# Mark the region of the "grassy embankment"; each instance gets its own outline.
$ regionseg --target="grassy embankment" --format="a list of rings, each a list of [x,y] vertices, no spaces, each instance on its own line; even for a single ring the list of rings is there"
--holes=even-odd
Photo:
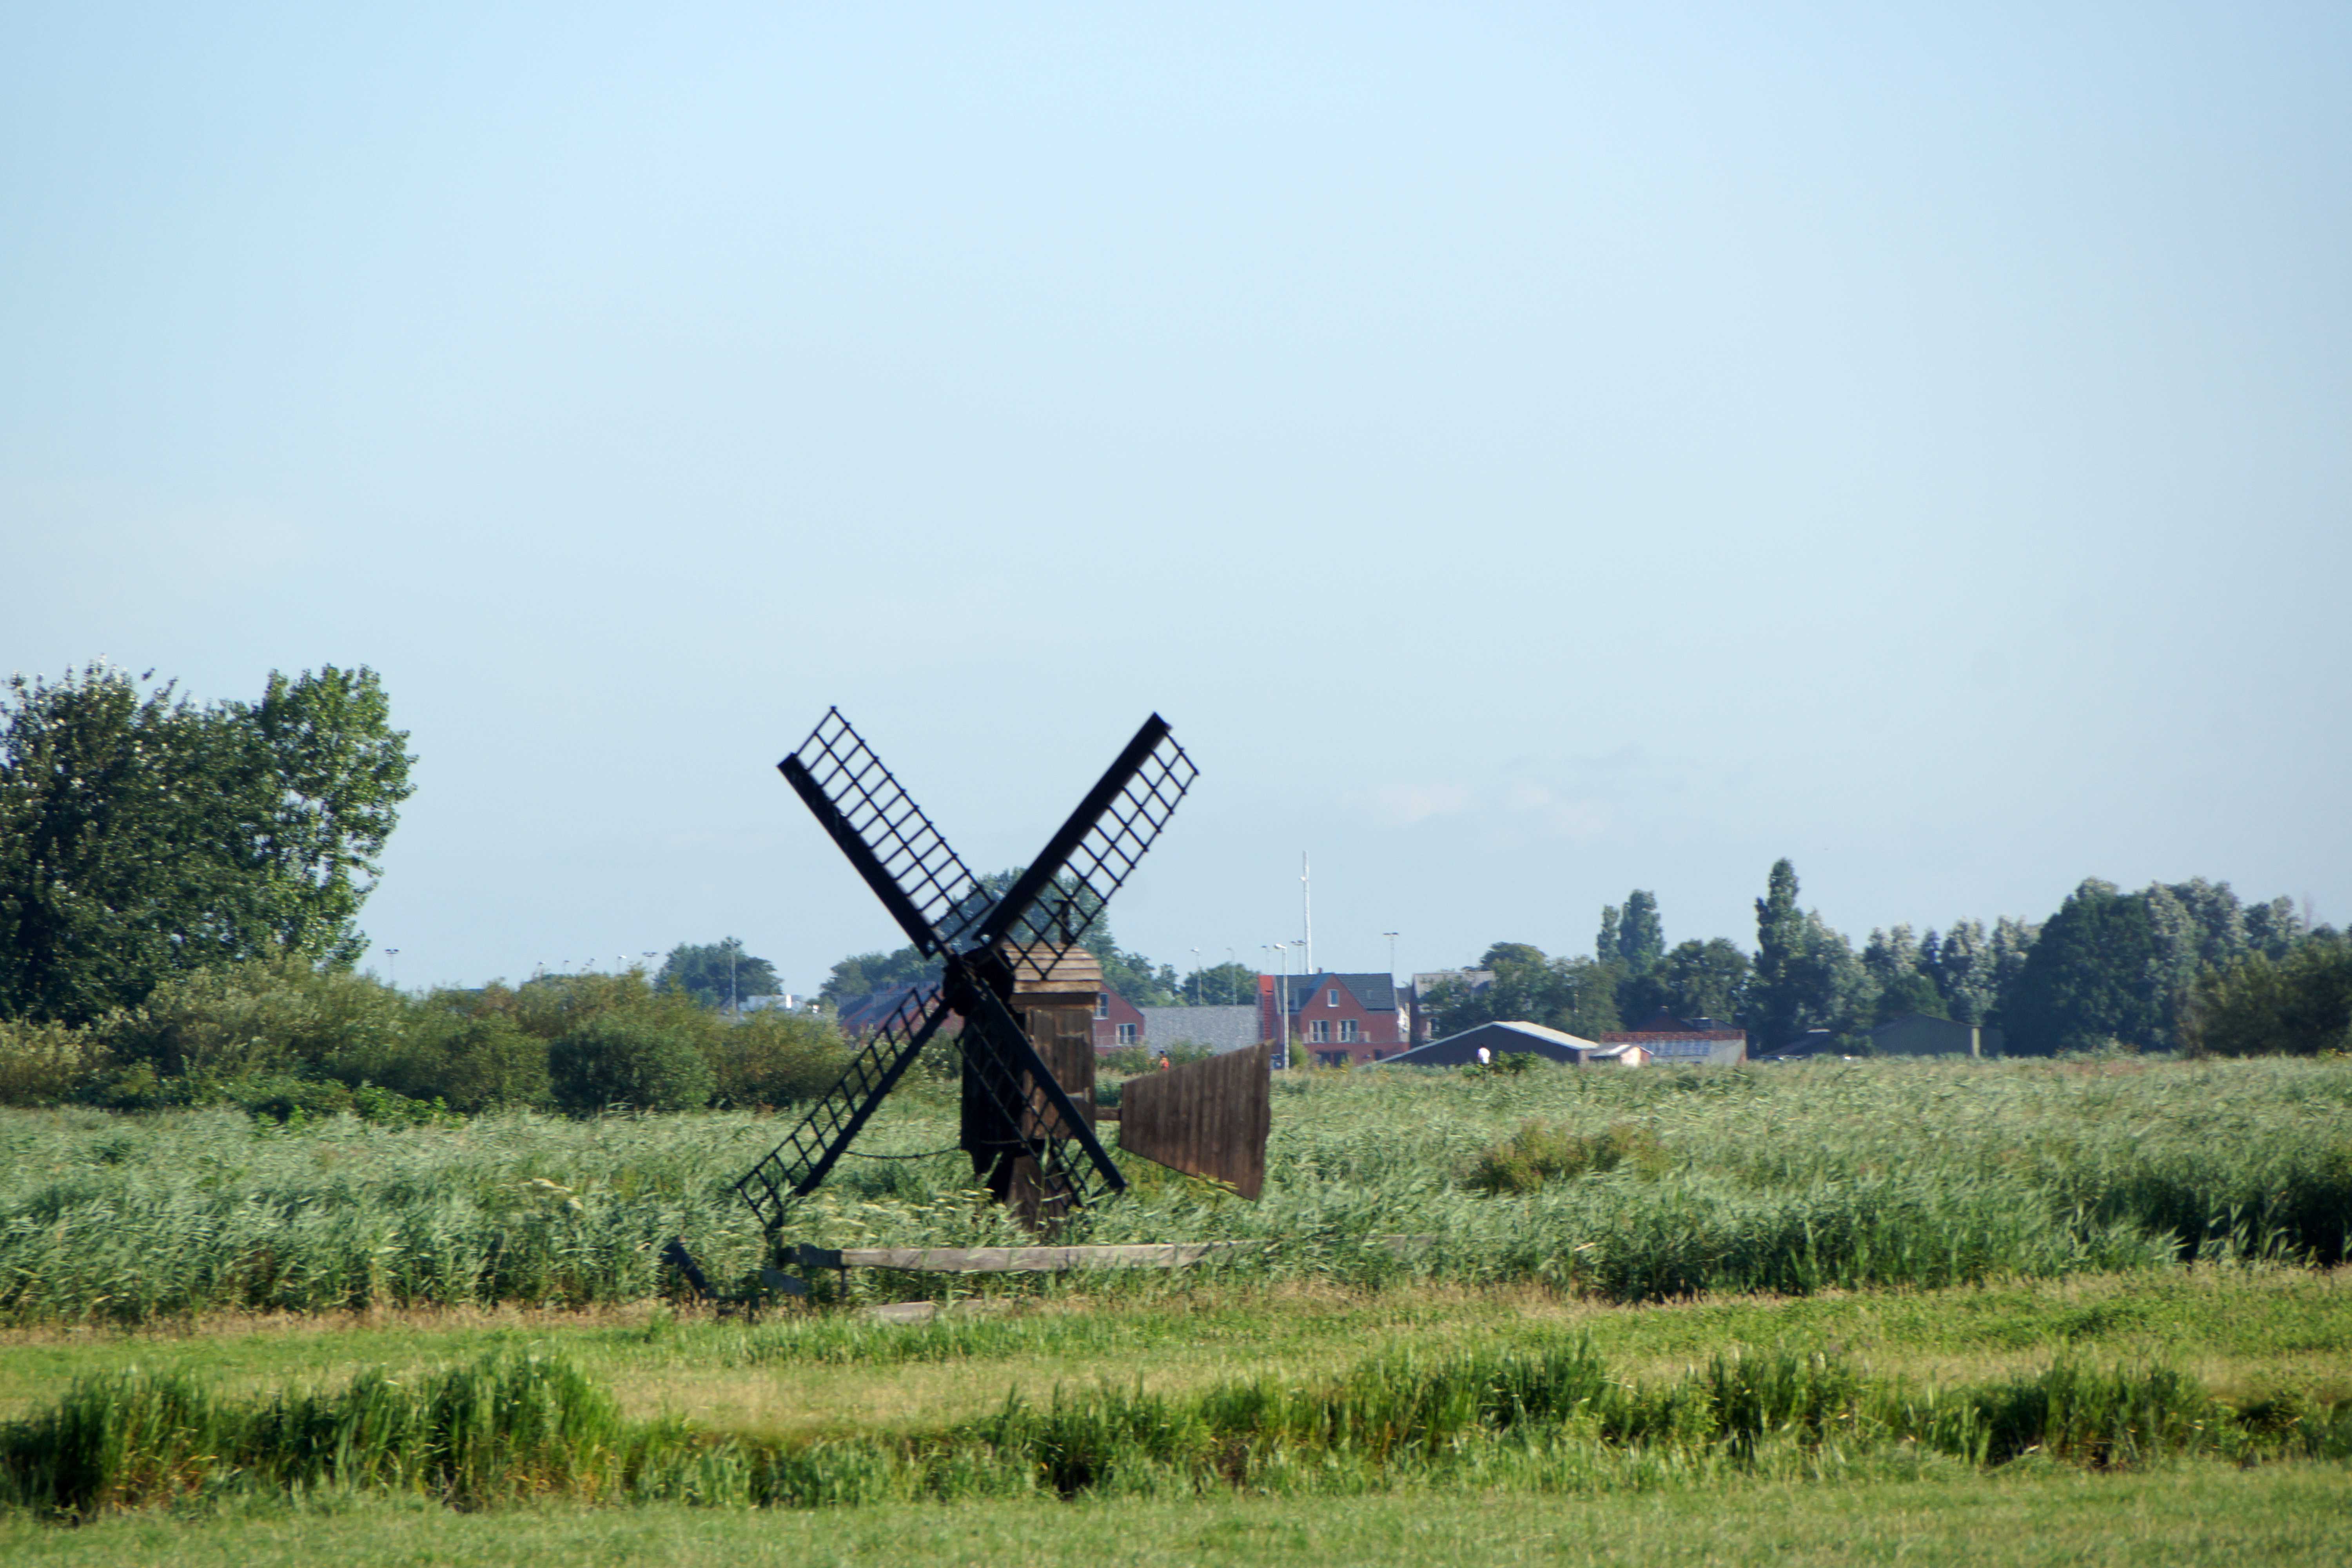
[[[1252,1206],[1166,1178],[1101,1216],[1097,1239],[1279,1237],[1268,1254],[1206,1276],[988,1283],[990,1299],[924,1328],[886,1328],[825,1315],[720,1323],[649,1307],[653,1246],[675,1230],[730,1268],[756,1249],[723,1184],[776,1129],[740,1118],[583,1124],[519,1119],[394,1132],[337,1124],[289,1135],[204,1116],[128,1122],[53,1114],[8,1121],[0,1304],[16,1324],[0,1363],[0,1408],[25,1423],[177,1398],[192,1449],[152,1453],[150,1495],[215,1510],[287,1492],[456,1496],[446,1475],[269,1472],[294,1405],[268,1391],[306,1385],[314,1426],[381,1365],[404,1387],[490,1374],[464,1365],[487,1352],[551,1351],[580,1369],[605,1458],[564,1460],[595,1483],[519,1482],[522,1492],[753,1501],[1080,1493],[1289,1493],[1278,1529],[1321,1539],[1338,1526],[1318,1495],[1359,1491],[1768,1493],[1794,1478],[1923,1489],[1928,1516],[1994,1463],[2013,1502],[2049,1458],[2108,1468],[2338,1452],[2352,1325],[2340,1259],[2352,1184],[2352,1075],[2336,1064],[2124,1065],[1816,1068],[1799,1073],[1308,1079],[1281,1095],[1268,1202]],[[862,1167],[811,1215],[813,1240],[963,1243],[1003,1238],[997,1218],[952,1195],[947,1160]],[[1464,1188],[1472,1160],[1532,1119],[1662,1154],[1499,1198]],[[947,1119],[918,1101],[877,1131],[882,1149],[938,1148]],[[2168,1497],[2252,1484],[2192,1463]],[[1844,1503],[1796,1504],[1790,1529],[1832,1528]],[[136,1363],[169,1383],[71,1384]],[[938,1279],[859,1277],[859,1290],[898,1296]],[[1437,1238],[1401,1258],[1368,1238],[1402,1231]],[[229,1482],[198,1463],[256,1443]],[[535,1515],[532,1532],[604,1528]],[[2261,1484],[2299,1496],[2291,1461]],[[1719,1298],[1628,1309],[1698,1289]]]

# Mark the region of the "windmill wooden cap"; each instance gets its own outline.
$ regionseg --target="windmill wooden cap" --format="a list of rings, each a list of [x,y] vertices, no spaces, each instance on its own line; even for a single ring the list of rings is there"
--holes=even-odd
[[[1104,988],[1102,971],[1097,959],[1084,948],[1072,947],[1055,958],[1049,947],[1040,947],[1025,954],[1009,942],[1000,950],[1013,971],[1013,999],[1015,1005],[1093,1005],[1096,995]]]

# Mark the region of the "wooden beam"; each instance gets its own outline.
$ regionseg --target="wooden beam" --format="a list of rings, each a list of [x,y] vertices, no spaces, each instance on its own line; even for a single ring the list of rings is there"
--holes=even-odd
[[[809,1268],[882,1268],[921,1272],[973,1273],[1067,1270],[1092,1268],[1183,1268],[1271,1245],[1263,1239],[1203,1243],[971,1248],[821,1248],[803,1245],[797,1250],[800,1266]]]

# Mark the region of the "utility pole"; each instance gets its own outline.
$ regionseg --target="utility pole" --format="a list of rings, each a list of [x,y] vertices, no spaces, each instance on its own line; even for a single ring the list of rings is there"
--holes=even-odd
[[[1308,854],[1302,850],[1302,874],[1303,958],[1301,973],[1307,974],[1318,973],[1313,962],[1311,901]]]
[[[1279,1059],[1276,1065],[1286,1069],[1289,1067],[1290,1048],[1288,1006],[1289,948],[1296,944],[1274,943],[1273,949],[1280,967],[1274,994],[1275,1027]]]

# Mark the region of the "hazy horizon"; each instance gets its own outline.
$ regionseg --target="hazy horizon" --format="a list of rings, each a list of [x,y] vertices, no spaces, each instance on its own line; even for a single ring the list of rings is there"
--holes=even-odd
[[[1318,963],[1407,973],[1465,963],[1499,939],[1589,952],[1601,905],[1654,889],[1668,936],[1754,940],[1752,904],[1780,856],[1839,930],[2049,915],[2085,876],[2131,888],[2200,876],[2351,915],[2340,620],[2351,566],[2350,16],[2327,6],[1361,7],[704,6],[333,14],[284,5],[21,10],[0,60],[0,188],[15,224],[0,261],[0,530],[13,585],[0,667],[55,677],[101,655],[206,700],[257,696],[271,668],[373,667],[420,761],[383,883],[361,921],[407,986],[473,983],[739,936],[804,993],[841,957],[902,940],[773,768],[837,702],[978,871],[1025,861],[1149,712],[1164,713],[1202,778],[1110,916],[1121,944],[1184,971],[1297,935],[1299,854],[1313,855]]]

